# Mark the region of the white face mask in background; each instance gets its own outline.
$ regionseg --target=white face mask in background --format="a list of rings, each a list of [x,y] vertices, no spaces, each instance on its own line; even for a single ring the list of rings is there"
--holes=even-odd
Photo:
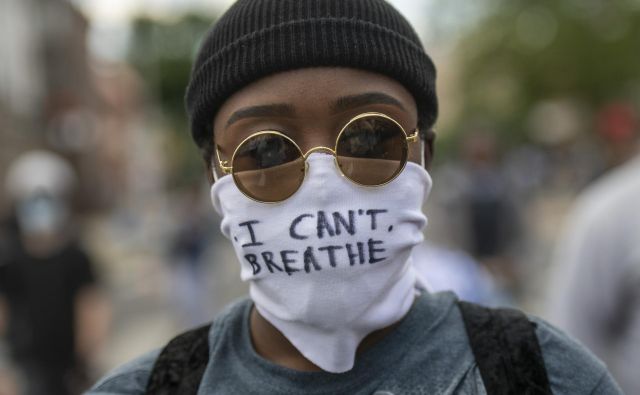
[[[250,283],[250,295],[261,315],[279,330],[308,359],[327,372],[340,373],[352,369],[357,348],[363,338],[370,333],[399,321],[409,310],[414,300],[416,277],[409,258],[412,248],[423,240],[422,231],[428,221],[421,209],[429,193],[432,182],[428,173],[419,165],[409,162],[401,174],[389,184],[379,187],[361,187],[344,178],[337,170],[333,156],[322,153],[312,153],[308,159],[308,173],[300,189],[291,198],[276,204],[265,204],[252,201],[241,193],[230,176],[223,177],[214,184],[211,191],[214,207],[223,217],[221,228],[224,235],[232,242],[241,265],[241,279]]]
[[[34,194],[18,202],[16,211],[19,228],[22,234],[27,236],[40,235],[49,235],[58,233],[63,230],[67,222],[69,215],[69,211],[67,206],[61,198],[54,197],[44,194]]]

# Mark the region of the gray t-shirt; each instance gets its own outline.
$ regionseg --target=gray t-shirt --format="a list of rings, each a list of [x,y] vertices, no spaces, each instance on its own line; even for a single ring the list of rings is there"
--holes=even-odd
[[[440,394],[481,395],[486,393],[469,345],[463,322],[453,293],[445,293],[421,295],[408,314],[394,330],[379,342],[359,355],[352,370],[342,374],[296,371],[274,364],[258,355],[252,346],[249,330],[249,317],[253,302],[245,300],[232,305],[215,321],[210,333],[210,360],[197,394],[368,394]],[[554,394],[622,394],[604,366],[583,347],[543,321],[533,318],[537,324],[537,334]],[[159,351],[155,351],[120,367],[97,383],[89,395],[143,394],[151,369]]]

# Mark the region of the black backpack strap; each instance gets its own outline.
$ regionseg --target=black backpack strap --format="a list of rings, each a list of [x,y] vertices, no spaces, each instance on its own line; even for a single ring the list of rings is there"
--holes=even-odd
[[[535,331],[536,324],[530,321],[522,312],[512,309],[490,309],[475,304],[459,301],[458,305],[461,312],[474,357],[479,368],[486,391],[490,395],[552,395],[542,354]]]
[[[146,395],[196,395],[209,359],[209,345],[208,341],[211,323],[202,327],[188,331],[175,337],[165,346],[156,360],[151,373],[146,390]]]

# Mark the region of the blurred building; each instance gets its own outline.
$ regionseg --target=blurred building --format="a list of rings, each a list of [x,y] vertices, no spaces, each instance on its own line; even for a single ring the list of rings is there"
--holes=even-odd
[[[31,114],[39,112],[44,94],[42,65],[40,61],[41,34],[32,27],[34,3],[30,1],[16,0],[0,0],[0,56],[3,60],[0,64],[0,137],[3,141],[0,145],[0,173],[4,172],[13,156],[12,152],[26,146],[30,137],[16,132],[16,130],[23,129],[31,119]],[[4,194],[0,194],[0,208],[6,204]]]
[[[67,0],[0,0],[0,52],[3,60],[0,64],[0,132],[3,140],[0,146],[0,178],[4,175],[7,164],[21,152],[33,148],[43,148],[55,151],[71,162],[79,175],[79,190],[76,207],[89,210],[111,207],[118,196],[122,196],[130,183],[130,161],[136,156],[126,150],[135,138],[136,118],[140,116],[139,98],[141,89],[138,76],[126,65],[98,65],[88,52],[87,40],[90,21]],[[0,197],[0,213],[7,206],[4,197]]]
[[[72,106],[90,106],[95,104],[95,94],[91,87],[86,45],[87,21],[69,2],[61,0],[1,0],[0,5],[0,44],[3,61],[0,65],[0,105],[3,115],[3,126],[14,123],[20,126],[29,126],[37,136],[45,130],[47,123]]]
[[[0,107],[3,115],[0,119],[4,131],[10,116],[21,116],[25,118],[38,109],[41,100],[44,93],[42,87],[43,72],[39,58],[39,48],[42,40],[38,30],[32,29],[33,11],[34,7],[32,1],[16,0],[1,0],[0,5],[0,45],[3,62],[0,62]]]
[[[34,146],[48,146],[68,156],[70,152],[68,142],[92,132],[86,118],[79,122],[77,116],[69,119],[69,114],[89,113],[97,101],[90,79],[90,74],[85,41],[88,25],[87,21],[70,3],[60,0],[0,0],[0,49],[3,60],[0,65],[0,129],[2,133],[2,143],[0,147],[0,163],[2,170],[21,151]],[[69,134],[76,134],[73,139]],[[7,203],[0,201],[0,205]]]

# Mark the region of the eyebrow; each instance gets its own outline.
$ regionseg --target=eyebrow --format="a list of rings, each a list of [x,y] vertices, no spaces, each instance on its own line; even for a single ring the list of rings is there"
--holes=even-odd
[[[401,109],[406,111],[406,109],[399,100],[387,94],[380,92],[367,92],[367,93],[345,96],[338,99],[331,105],[331,110],[334,112],[340,112],[363,106],[374,104],[386,104],[393,105]]]
[[[285,103],[278,103],[274,104],[270,104],[247,107],[235,111],[227,120],[226,127],[229,127],[230,125],[243,119],[251,118],[270,117],[293,117],[295,114],[295,108],[293,105]]]
[[[380,92],[369,92],[365,93],[340,97],[330,105],[331,111],[335,113],[349,110],[355,108],[373,104],[386,104],[393,105],[401,109],[406,111],[406,109],[399,100],[387,94]],[[277,103],[273,104],[261,105],[246,107],[235,111],[228,119],[226,125],[227,128],[234,123],[244,119],[266,117],[291,117],[295,116],[295,107],[287,103]]]

